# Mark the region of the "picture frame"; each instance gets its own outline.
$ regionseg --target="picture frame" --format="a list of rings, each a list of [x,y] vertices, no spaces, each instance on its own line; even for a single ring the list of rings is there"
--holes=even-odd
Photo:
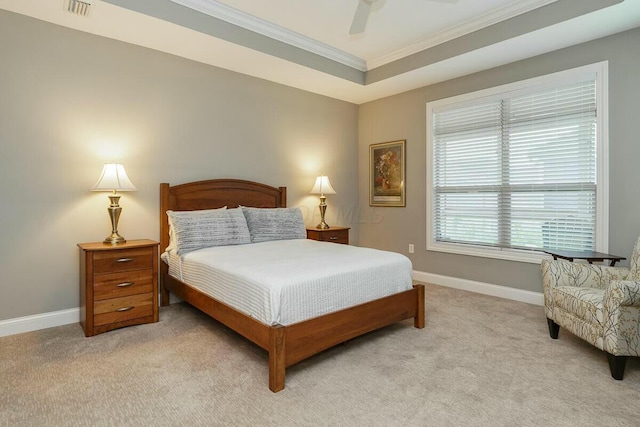
[[[405,180],[405,150],[406,140],[397,140],[388,142],[373,144],[369,145],[369,165],[370,169],[369,178],[369,206],[396,207],[406,207],[405,192],[406,183]]]

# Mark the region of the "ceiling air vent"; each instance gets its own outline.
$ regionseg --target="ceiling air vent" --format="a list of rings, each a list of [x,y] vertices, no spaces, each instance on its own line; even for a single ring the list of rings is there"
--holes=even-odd
[[[83,16],[88,16],[91,5],[91,1],[87,0],[68,0],[68,5],[67,10],[72,13]]]

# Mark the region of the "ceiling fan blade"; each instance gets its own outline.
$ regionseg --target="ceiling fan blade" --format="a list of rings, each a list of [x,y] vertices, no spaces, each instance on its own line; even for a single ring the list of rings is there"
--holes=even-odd
[[[371,9],[371,3],[367,1],[363,0],[359,0],[358,4],[352,23],[349,33],[352,34],[356,34],[363,33],[366,27],[370,13]]]

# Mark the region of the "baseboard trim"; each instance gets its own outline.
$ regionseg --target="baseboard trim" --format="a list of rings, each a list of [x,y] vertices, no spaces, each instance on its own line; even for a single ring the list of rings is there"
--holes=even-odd
[[[0,321],[0,337],[6,336],[64,325],[79,322],[79,308],[63,310],[58,311],[28,316]]]
[[[427,283],[458,289],[482,294],[518,301],[536,305],[543,306],[544,302],[543,294],[539,292],[528,291],[510,287],[474,281],[424,272],[414,270],[412,275],[414,280]]]

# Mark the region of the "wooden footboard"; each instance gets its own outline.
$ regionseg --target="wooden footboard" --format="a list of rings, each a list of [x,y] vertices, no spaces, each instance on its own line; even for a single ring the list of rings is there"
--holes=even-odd
[[[425,315],[424,284],[415,284],[413,289],[287,326],[268,326],[256,320],[168,275],[162,274],[163,291],[171,292],[256,344],[267,351],[269,355],[269,387],[274,393],[284,389],[286,368],[336,345],[361,335],[406,319],[413,318],[415,328],[425,328]]]
[[[410,290],[332,313],[287,326],[274,328],[280,333],[280,329],[284,329],[283,336],[284,343],[269,350],[270,363],[269,388],[274,392],[284,389],[286,368],[331,347],[364,334],[406,319],[413,318],[415,328],[424,328],[425,324],[424,307],[424,285],[418,283]]]

